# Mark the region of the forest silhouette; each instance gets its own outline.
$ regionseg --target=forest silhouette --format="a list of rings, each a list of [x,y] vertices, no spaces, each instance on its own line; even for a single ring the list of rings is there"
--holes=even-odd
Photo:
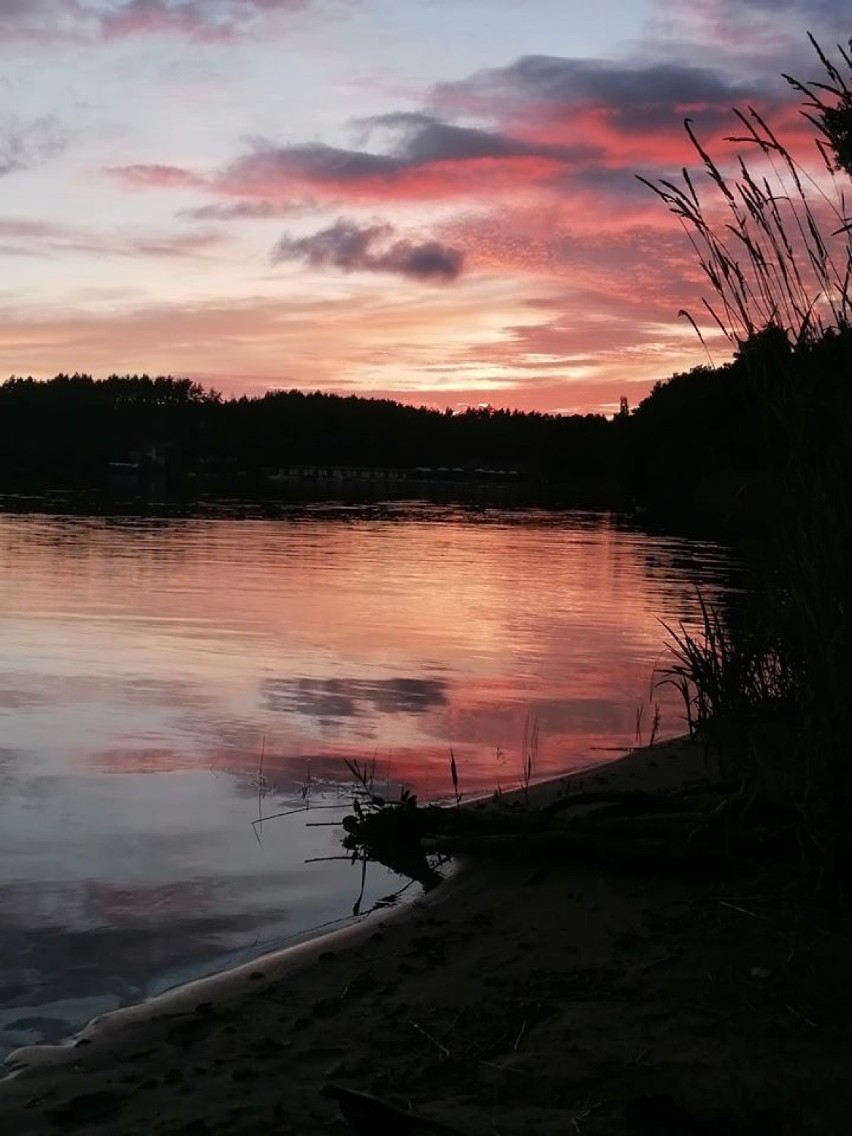
[[[456,413],[419,408],[389,401],[294,390],[269,393],[261,397],[225,399],[189,380],[169,377],[114,376],[101,380],[75,373],[44,381],[12,377],[0,387],[0,491],[16,491],[26,487],[101,488],[114,467],[138,463],[141,474],[157,472],[176,488],[198,478],[203,485],[232,489],[242,482],[262,488],[270,477],[297,465],[376,470],[388,468],[413,475],[417,467],[470,472],[508,470],[532,479],[575,479],[579,484],[612,480],[613,428],[603,415],[559,416],[482,408]]]
[[[761,501],[787,459],[782,436],[767,426],[768,394],[753,363],[756,353],[796,367],[813,410],[829,430],[847,396],[852,357],[852,330],[834,328],[816,341],[794,347],[776,328],[760,333],[727,364],[700,367],[659,382],[631,413],[624,401],[619,414],[560,415],[479,407],[457,412],[416,407],[391,401],[295,390],[271,392],[263,396],[226,399],[188,379],[174,377],[61,375],[46,381],[12,376],[0,386],[0,492],[9,494],[50,490],[109,491],[204,493],[269,490],[297,466],[301,475],[322,471],[371,473],[389,469],[405,480],[488,484],[501,478],[523,486],[529,495],[557,492],[565,499],[618,507],[633,504],[719,517],[738,516],[751,500]]]

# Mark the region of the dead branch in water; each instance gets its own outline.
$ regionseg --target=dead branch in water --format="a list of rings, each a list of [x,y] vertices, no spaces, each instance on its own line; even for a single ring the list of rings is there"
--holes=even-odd
[[[784,811],[724,785],[706,783],[668,791],[608,790],[572,793],[538,809],[501,806],[478,808],[418,806],[412,797],[397,804],[386,803],[345,818],[345,846],[353,852],[378,861],[431,887],[441,878],[429,861],[429,855],[462,855],[500,860],[597,864],[615,870],[705,879],[729,875],[766,855],[776,856],[792,844],[790,818]]]

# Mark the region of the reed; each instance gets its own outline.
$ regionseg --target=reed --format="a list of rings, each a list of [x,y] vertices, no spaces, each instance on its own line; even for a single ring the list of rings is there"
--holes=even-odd
[[[522,766],[521,771],[521,789],[524,800],[525,808],[529,809],[529,794],[531,783],[538,763],[539,727],[538,720],[530,710],[526,716],[521,749]]]
[[[815,129],[820,172],[808,172],[754,107],[735,112],[743,133],[729,140],[756,149],[760,171],[738,156],[733,175],[712,159],[687,120],[686,128],[713,193],[710,203],[698,192],[697,178],[684,168],[682,184],[644,181],[682,222],[711,290],[703,308],[745,364],[740,373],[761,394],[762,420],[778,503],[749,555],[750,584],[743,604],[724,614],[701,601],[701,627],[697,632],[668,628],[673,658],[662,679],[681,691],[691,732],[705,736],[724,764],[757,794],[783,798],[797,811],[802,855],[822,879],[826,872],[848,879],[852,865],[852,767],[848,757],[852,713],[849,696],[852,659],[852,581],[846,549],[852,544],[852,413],[852,331],[849,286],[852,275],[852,228],[846,204],[847,175],[852,175],[852,91],[840,71],[812,40],[826,79],[820,83],[786,79],[804,98],[802,112]],[[852,57],[841,49],[840,60],[852,76]],[[696,318],[682,311],[703,339]]]
[[[450,772],[456,806],[460,807],[463,794],[460,788],[458,769],[453,748],[450,746]]]
[[[671,682],[688,695],[685,701],[688,724],[692,733],[720,716],[737,716],[785,698],[787,691],[784,663],[776,647],[743,621],[733,623],[716,608],[709,606],[700,592],[701,630],[696,633],[687,631],[682,624],[677,631],[664,624],[670,636],[675,663],[667,670],[665,681]]]
[[[850,320],[849,282],[852,277],[852,227],[846,209],[845,165],[829,156],[832,145],[843,145],[842,122],[852,111],[852,96],[841,75],[812,40],[827,73],[828,83],[807,84],[786,76],[788,83],[806,97],[802,112],[817,128],[816,146],[823,170],[813,175],[795,158],[755,107],[733,110],[745,133],[727,137],[727,141],[752,147],[760,156],[759,171],[738,155],[732,175],[711,157],[700,141],[689,118],[684,121],[687,134],[702,164],[711,193],[699,192],[697,179],[684,167],[681,184],[665,179],[655,182],[638,175],[680,221],[715,298],[701,301],[714,326],[738,352],[771,328],[780,329],[793,345],[818,342],[829,329],[848,328]],[[683,308],[679,314],[688,319],[704,343],[697,319]],[[849,56],[843,53],[844,62],[852,69]]]

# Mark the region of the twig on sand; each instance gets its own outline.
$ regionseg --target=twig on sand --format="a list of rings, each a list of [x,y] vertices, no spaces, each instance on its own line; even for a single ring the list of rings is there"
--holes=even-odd
[[[757,920],[765,920],[764,916],[724,900],[720,899],[717,900],[717,904]]]
[[[446,1032],[451,1033],[466,1012],[466,1007],[463,1006],[458,1012]]]
[[[339,997],[341,1001],[345,1000],[350,990],[353,985],[362,982],[370,977],[370,970],[365,970],[357,973],[346,983]]]
[[[638,968],[637,973],[643,974],[654,967],[663,965],[673,959],[675,955],[671,953],[655,958],[645,963]]]
[[[579,1133],[582,1131],[581,1127],[581,1123],[591,1118],[604,1102],[600,1100],[594,1101],[589,1095],[572,1119],[572,1126],[575,1132]]]
[[[405,1112],[372,1095],[330,1084],[321,1088],[321,1094],[337,1101],[339,1108],[351,1131],[359,1136],[373,1136],[377,1133],[393,1133],[397,1136],[414,1136],[418,1134],[433,1136],[464,1136],[457,1128],[420,1116],[412,1111]]]
[[[523,1075],[525,1074],[525,1070],[484,1060],[478,1062],[479,1065],[505,1072]]]
[[[810,1027],[814,1029],[818,1028],[816,1023],[795,1009],[790,1004],[785,1004],[785,1008],[791,1015],[805,1023]]]
[[[421,1034],[441,1052],[444,1057],[451,1057],[451,1051],[429,1033],[421,1026],[413,1020],[409,1020],[409,1023],[415,1030]]]

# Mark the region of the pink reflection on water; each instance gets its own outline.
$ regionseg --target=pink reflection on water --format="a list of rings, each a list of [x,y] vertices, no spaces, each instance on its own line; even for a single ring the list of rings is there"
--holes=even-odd
[[[663,737],[682,730],[680,711],[670,690],[649,688],[664,651],[661,618],[672,624],[696,616],[695,581],[710,599],[723,582],[725,556],[715,547],[633,532],[607,517],[534,513],[432,518],[422,507],[392,522],[373,519],[262,521],[115,521],[79,518],[0,517],[9,671],[0,675],[0,708],[19,711],[20,744],[37,747],[63,739],[76,767],[132,773],[221,767],[249,774],[261,760],[286,785],[300,784],[310,773],[340,780],[344,758],[390,762],[397,777],[425,795],[441,793],[451,745],[472,792],[511,780],[521,766],[520,745],[528,715],[539,723],[538,775],[573,767],[634,741],[637,711],[642,706],[646,738],[659,701]]]
[[[112,969],[94,984],[128,999],[148,974],[187,976],[248,943],[297,932],[350,911],[359,881],[337,860],[304,866],[304,860],[340,853],[338,831],[285,821],[265,823],[260,843],[251,822],[258,816],[328,799],[342,811],[350,800],[347,760],[375,767],[376,788],[394,794],[403,783],[427,799],[450,795],[449,753],[452,746],[465,795],[515,786],[522,778],[522,741],[528,720],[539,724],[536,778],[606,759],[634,741],[637,708],[644,705],[644,737],[651,729],[649,685],[664,642],[660,618],[674,624],[697,616],[696,582],[710,602],[726,586],[727,556],[715,547],[631,531],[610,518],[575,514],[465,514],[408,505],[393,517],[153,521],[0,514],[0,612],[5,640],[0,675],[0,851],[6,871],[0,894],[0,955],[12,960],[26,952],[43,961],[0,982],[22,1007],[78,994],[69,958],[94,975],[103,958]],[[670,691],[659,691],[662,737],[682,731],[682,720]],[[396,886],[381,875],[371,884],[381,896]],[[23,1039],[9,1025],[7,1043]]]

